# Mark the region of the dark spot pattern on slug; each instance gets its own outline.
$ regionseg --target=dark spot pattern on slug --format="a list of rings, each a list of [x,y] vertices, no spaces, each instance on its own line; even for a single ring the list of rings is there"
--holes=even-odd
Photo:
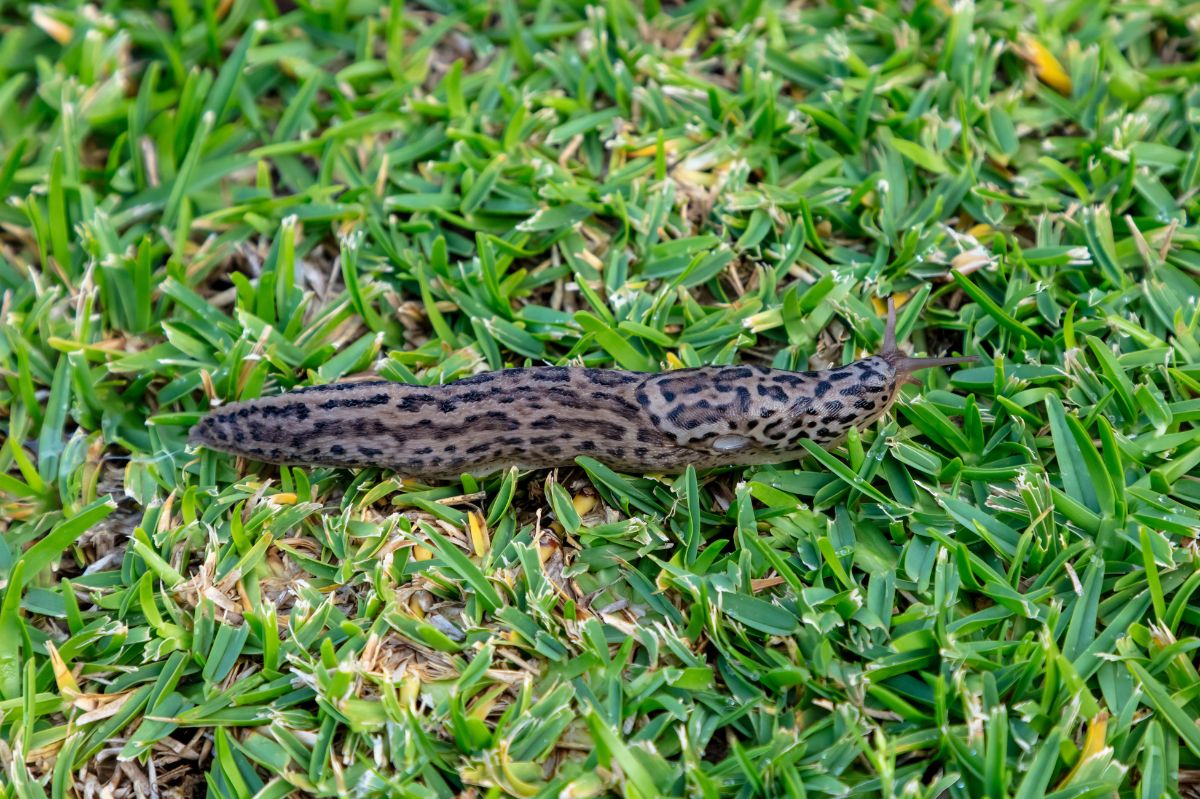
[[[291,402],[281,405],[264,404],[260,407],[259,414],[265,418],[287,419],[292,418],[302,422],[308,419],[311,413],[308,406],[300,402]]]
[[[368,408],[388,404],[389,398],[385,392],[368,397],[362,397],[334,398],[321,403],[318,407],[322,410],[331,410],[339,408]]]
[[[474,386],[487,384],[495,381],[500,378],[504,374],[503,370],[498,372],[487,372],[458,380],[450,385],[459,386]]]
[[[561,383],[570,381],[570,377],[568,369],[564,367],[550,367],[538,370],[531,370],[529,374],[530,379],[539,382],[548,382]]]
[[[752,399],[749,389],[744,386],[736,386],[735,393],[737,397],[737,411],[740,416],[745,416],[750,410]]]
[[[870,358],[823,372],[789,372],[751,365],[686,368],[658,374],[565,367],[517,368],[484,373],[441,385],[419,386],[379,380],[311,387],[213,412],[192,429],[188,440],[217,449],[275,462],[354,467],[385,466],[409,477],[457,476],[465,471],[482,475],[511,465],[524,469],[571,464],[584,453],[622,472],[680,472],[690,464],[700,468],[741,463],[772,463],[795,453],[801,437],[824,444],[843,436],[848,427],[879,417],[894,391],[895,371],[883,358]]]
[[[782,388],[776,385],[769,385],[760,383],[757,387],[757,391],[760,396],[769,398],[780,403],[787,402],[787,395]]]
[[[642,377],[633,373],[612,370],[586,369],[585,373],[586,379],[594,384],[609,387],[627,386],[641,381]]]
[[[412,394],[402,398],[395,406],[399,410],[406,413],[419,413],[425,404],[431,404],[437,402],[437,398],[432,395],[426,394]]]
[[[578,409],[586,406],[579,392],[571,389],[555,386],[545,390],[545,396],[553,400],[565,408]]]
[[[386,380],[371,380],[367,381],[352,381],[341,383],[335,383],[303,387],[288,392],[288,396],[299,396],[328,393],[337,393],[357,390],[374,389],[398,385]]]

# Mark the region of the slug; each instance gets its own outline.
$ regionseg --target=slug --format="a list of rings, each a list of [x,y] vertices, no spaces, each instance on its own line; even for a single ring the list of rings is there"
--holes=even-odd
[[[917,369],[978,361],[978,357],[910,358],[895,346],[895,307],[890,299],[883,350],[877,355],[826,371],[796,372],[753,366],[713,366],[654,373],[562,367],[514,368],[485,373],[439,386],[412,385],[380,380],[338,383],[297,389],[272,397],[234,404],[208,413],[189,433],[189,443],[267,463],[335,467],[382,467],[412,478],[454,478],[466,473],[482,476],[507,468],[533,469],[571,466],[577,456],[587,456],[626,473],[679,473],[690,464],[698,468],[779,463],[803,456],[802,438],[827,447],[843,439],[850,428],[866,426],[887,412],[905,379]]]

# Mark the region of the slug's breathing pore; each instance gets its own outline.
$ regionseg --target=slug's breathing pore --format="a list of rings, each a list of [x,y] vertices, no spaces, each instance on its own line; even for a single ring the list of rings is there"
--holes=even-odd
[[[896,347],[894,303],[889,299],[883,350],[878,354],[829,371],[795,372],[752,366],[713,366],[654,373],[562,367],[516,368],[485,373],[444,385],[422,386],[375,380],[308,387],[211,411],[190,432],[189,443],[269,463],[340,467],[383,467],[410,478],[440,478],[486,474],[512,466],[529,469],[570,466],[578,456],[589,456],[617,470],[634,473],[676,473],[694,467],[780,463],[803,455],[802,438],[826,447],[842,439],[851,427],[867,426],[886,412],[904,381],[918,369],[976,361],[975,357],[911,358]]]

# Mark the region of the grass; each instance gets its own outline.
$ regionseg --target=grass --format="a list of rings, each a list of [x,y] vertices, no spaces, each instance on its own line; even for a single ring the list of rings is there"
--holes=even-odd
[[[0,8],[0,324],[0,767],[0,796],[362,796],[1041,797],[1179,797],[1196,788],[1199,763],[1200,314],[1200,99],[1195,4],[1048,2],[693,3],[280,0],[100,2]],[[616,474],[586,459],[572,470],[425,486],[380,473],[264,467],[185,448],[186,429],[211,405],[374,371],[394,380],[431,384],[506,365],[569,363],[653,370],[750,361],[797,369],[843,362],[879,346],[883,296],[902,298],[901,333],[915,351],[983,354],[981,366],[925,373],[879,425],[798,463],[670,477]]]

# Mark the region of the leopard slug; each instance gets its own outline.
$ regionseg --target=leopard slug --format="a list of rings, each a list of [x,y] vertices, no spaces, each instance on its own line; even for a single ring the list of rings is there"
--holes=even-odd
[[[866,426],[884,414],[913,370],[971,362],[977,357],[907,358],[895,345],[895,307],[889,299],[883,352],[843,366],[822,371],[796,372],[753,366],[713,366],[654,373],[563,367],[512,368],[485,373],[439,386],[411,385],[382,380],[338,383],[302,388],[271,397],[233,404],[209,413],[190,432],[189,443],[267,463],[335,467],[382,467],[412,478],[446,478],[468,473],[480,476],[513,466],[523,469],[565,467],[584,455],[627,473],[679,473],[690,464],[698,468],[779,463],[803,456],[802,438],[827,447],[843,439],[850,428]]]

